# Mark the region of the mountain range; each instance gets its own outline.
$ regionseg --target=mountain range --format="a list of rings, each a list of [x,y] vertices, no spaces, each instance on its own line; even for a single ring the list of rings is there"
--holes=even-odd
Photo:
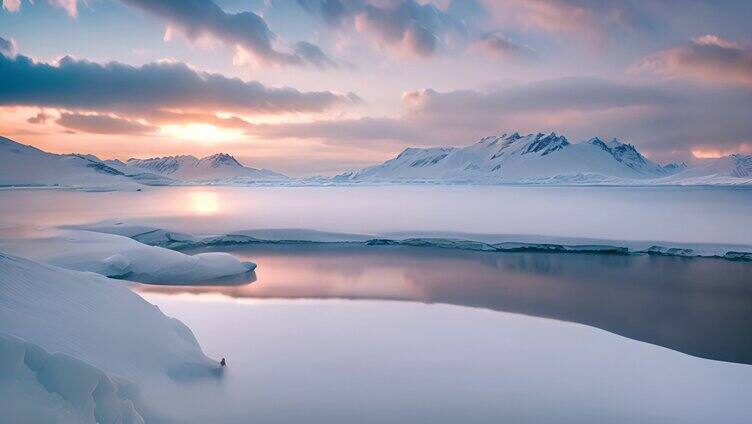
[[[193,156],[173,156],[145,159],[130,159],[124,164],[129,167],[141,169],[145,171],[159,174],[183,181],[202,182],[222,181],[230,183],[262,181],[279,181],[289,179],[285,175],[264,169],[258,169],[245,166],[240,163],[231,155],[224,153],[219,153],[199,159]]]
[[[218,184],[229,184],[248,185],[288,180],[287,176],[267,170],[248,167],[243,165],[230,155],[223,153],[216,154],[199,159],[192,156],[177,156],[147,159],[130,159],[125,162],[118,160],[103,160],[91,154],[55,154],[46,152],[31,146],[25,145],[4,137],[0,137],[0,186],[48,186],[98,188],[130,188],[145,185]]]
[[[87,154],[53,154],[0,136],[0,186],[54,186],[84,188],[136,188],[146,185],[173,185],[196,184],[219,185],[270,185],[334,183],[347,184],[417,183],[456,184],[584,184],[625,185],[752,185],[752,155],[733,155],[704,160],[691,167],[683,163],[661,165],[643,156],[633,145],[614,140],[606,141],[596,138],[571,144],[563,135],[541,133],[522,135],[514,133],[487,137],[465,147],[407,148],[395,157],[381,164],[327,178],[293,179],[273,171],[244,166],[229,154],[220,153],[202,158],[191,156],[170,156],[146,159],[106,160]]]
[[[693,184],[752,184],[752,156],[734,155],[708,160],[695,167],[688,167],[685,163],[660,165],[643,156],[633,145],[614,140],[606,142],[597,137],[583,142],[571,143],[562,135],[541,133],[524,135],[514,133],[486,137],[471,145],[464,147],[408,148],[395,157],[381,164],[338,175],[333,180],[340,182],[417,182],[438,181],[452,183],[516,183],[565,184],[569,183],[618,184],[684,184],[691,180]]]

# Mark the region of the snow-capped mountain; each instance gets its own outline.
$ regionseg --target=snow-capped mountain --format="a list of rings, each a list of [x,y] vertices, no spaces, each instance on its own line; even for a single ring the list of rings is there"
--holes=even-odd
[[[266,181],[287,180],[287,176],[269,170],[247,167],[241,164],[231,155],[224,153],[219,153],[199,159],[189,155],[173,156],[145,159],[129,159],[125,165],[157,173],[184,181],[202,182],[217,181]]]
[[[554,133],[546,134],[541,133],[524,135],[514,133],[483,138],[476,143],[466,147],[434,148],[408,148],[393,159],[357,172],[342,174],[334,178],[338,180],[383,180],[397,181],[415,180],[484,181],[520,181],[571,178],[588,178],[599,181],[608,178],[639,179],[653,179],[667,176],[680,169],[678,165],[673,167],[662,167],[643,156],[633,145],[622,143],[616,140],[605,142],[598,138],[578,143],[570,143],[565,137]]]
[[[117,187],[138,186],[139,182],[128,176],[123,172],[108,165],[92,156],[69,155],[60,155],[49,153],[33,147],[21,144],[4,137],[0,137],[0,186],[51,186],[74,187]]]
[[[53,154],[12,140],[4,137],[0,137],[0,186],[52,186],[94,189],[136,189],[145,185],[179,185],[185,182],[196,183],[200,182],[225,184],[252,184],[256,182],[288,180],[286,176],[271,171],[245,167],[229,155],[220,153],[200,159],[190,156],[179,156],[142,160],[132,159],[125,163],[119,160],[102,160],[91,154]]]
[[[614,140],[606,142],[598,138],[572,144],[564,137],[554,133],[521,135],[515,134],[487,137],[468,147],[408,148],[394,158],[378,165],[328,178],[296,180],[272,171],[244,166],[230,155],[221,153],[199,159],[192,156],[174,156],[148,159],[102,160],[93,155],[77,154],[53,154],[0,136],[0,187],[17,186],[53,186],[95,189],[136,189],[146,185],[170,185],[193,184],[221,185],[371,183],[405,183],[416,182],[486,184],[522,183],[531,184],[680,185],[752,185],[752,155],[736,154],[715,159],[698,160],[691,165],[673,163],[662,166],[643,156],[634,146]]]
[[[681,184],[693,185],[712,184],[752,184],[752,155],[734,154],[714,159],[705,159],[701,161],[696,165],[692,167],[686,167],[665,180],[665,182],[670,183],[675,181]]]

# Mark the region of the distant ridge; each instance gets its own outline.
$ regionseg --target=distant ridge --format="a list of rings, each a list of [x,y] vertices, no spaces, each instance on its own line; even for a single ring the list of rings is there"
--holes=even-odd
[[[607,142],[597,137],[579,143],[570,143],[563,135],[538,133],[523,135],[515,133],[485,137],[470,146],[462,147],[408,148],[395,157],[381,164],[338,175],[333,180],[341,182],[394,182],[429,181],[493,183],[622,183],[667,184],[680,181],[679,175],[696,178],[702,175],[714,178],[716,182],[734,184],[749,184],[752,180],[752,156],[734,155],[714,161],[705,168],[699,167],[689,168],[685,163],[662,166],[643,156],[635,146],[614,139]]]
[[[148,185],[233,185],[240,186],[263,185],[400,184],[521,184],[576,185],[752,185],[752,155],[735,154],[714,159],[705,159],[692,166],[682,163],[672,163],[662,166],[646,158],[633,145],[614,140],[606,142],[597,137],[583,142],[571,143],[564,137],[555,133],[522,135],[514,133],[484,138],[466,147],[406,148],[397,156],[381,164],[327,178],[293,179],[273,171],[244,166],[230,154],[219,153],[202,158],[186,155],[145,159],[103,160],[91,154],[53,154],[0,136],[0,187],[60,187],[99,190],[135,189]]]
[[[200,159],[190,156],[179,156],[141,160],[131,159],[126,163],[119,160],[102,160],[91,154],[55,154],[46,152],[31,146],[25,145],[4,137],[0,137],[0,187],[61,187],[95,189],[136,189],[145,185],[179,185],[187,183],[228,184],[252,184],[260,182],[285,181],[288,177],[272,171],[245,167],[229,154],[219,153]]]
[[[242,179],[247,180],[269,181],[278,180],[287,180],[288,176],[268,170],[247,167],[238,162],[234,157],[226,153],[217,153],[200,159],[190,155],[172,156],[144,159],[131,158],[126,163],[129,167],[139,168],[181,180],[185,181],[200,182]]]

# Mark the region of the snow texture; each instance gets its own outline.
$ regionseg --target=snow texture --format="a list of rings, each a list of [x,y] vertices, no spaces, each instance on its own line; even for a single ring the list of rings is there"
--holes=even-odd
[[[174,390],[186,380],[214,379],[221,374],[221,366],[203,354],[191,330],[178,320],[166,316],[156,307],[148,303],[121,283],[95,274],[71,271],[7,254],[0,253],[0,410],[7,422],[58,423],[140,423],[160,418],[166,405],[156,404],[156,390]]]
[[[211,284],[217,282],[225,284],[231,279],[247,281],[252,279],[251,274],[257,265],[251,262],[241,262],[231,255],[226,253],[214,252],[189,255],[160,247],[151,246],[125,236],[100,232],[77,230],[61,230],[45,233],[42,237],[14,239],[0,239],[0,249],[49,264],[72,270],[93,272],[104,276],[152,284]]]

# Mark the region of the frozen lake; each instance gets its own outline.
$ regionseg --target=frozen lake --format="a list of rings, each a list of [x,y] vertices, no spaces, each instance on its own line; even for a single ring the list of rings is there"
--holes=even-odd
[[[748,395],[752,385],[752,366],[700,359],[588,327],[551,320],[471,308],[403,302],[325,300],[294,300],[236,301],[204,295],[189,297],[152,294],[145,297],[166,312],[189,324],[209,355],[228,358],[228,368],[219,382],[186,388],[175,395],[192,399],[181,403],[180,422],[212,422],[219,415],[223,423],[263,422],[268,423],[378,423],[393,422],[432,423],[637,423],[686,424],[715,422],[747,424],[752,416]]]
[[[528,252],[512,253],[484,252],[393,246],[300,245],[288,244],[220,249],[258,262],[257,281],[247,285],[227,287],[190,287],[140,286],[135,289],[165,312],[188,323],[209,355],[228,358],[229,367],[220,383],[186,389],[194,401],[186,420],[208,421],[216,408],[224,411],[223,423],[262,422],[380,423],[407,420],[418,423],[495,422],[536,423],[748,423],[752,413],[746,394],[752,389],[752,308],[752,287],[749,282],[750,263],[715,259]]]
[[[302,228],[329,231],[364,233],[377,233],[399,231],[454,231],[487,234],[524,234],[550,236],[588,237],[624,240],[658,240],[682,242],[752,244],[752,189],[725,187],[539,187],[491,186],[388,186],[384,187],[157,187],[138,192],[89,192],[54,190],[0,190],[0,223],[6,228],[49,226],[63,224],[87,224],[108,219],[128,220],[191,233],[276,228]]]
[[[487,422],[542,423],[749,423],[752,417],[748,395],[752,388],[752,287],[749,280],[752,262],[638,255],[524,252],[482,252],[450,249],[310,243],[207,248],[257,262],[256,281],[249,285],[200,287],[134,286],[134,290],[191,328],[207,355],[227,358],[229,366],[221,379],[177,384],[166,393],[156,387],[142,388],[156,404],[182,405],[166,414],[177,422],[270,423],[378,423],[404,421],[419,423]],[[196,234],[251,229],[299,228],[367,234],[407,231],[435,231],[708,243],[752,244],[752,190],[735,188],[535,187],[404,186],[396,187],[164,187],[135,192],[91,192],[52,190],[0,190],[0,236],[10,238],[38,234],[51,227],[119,220]]]

